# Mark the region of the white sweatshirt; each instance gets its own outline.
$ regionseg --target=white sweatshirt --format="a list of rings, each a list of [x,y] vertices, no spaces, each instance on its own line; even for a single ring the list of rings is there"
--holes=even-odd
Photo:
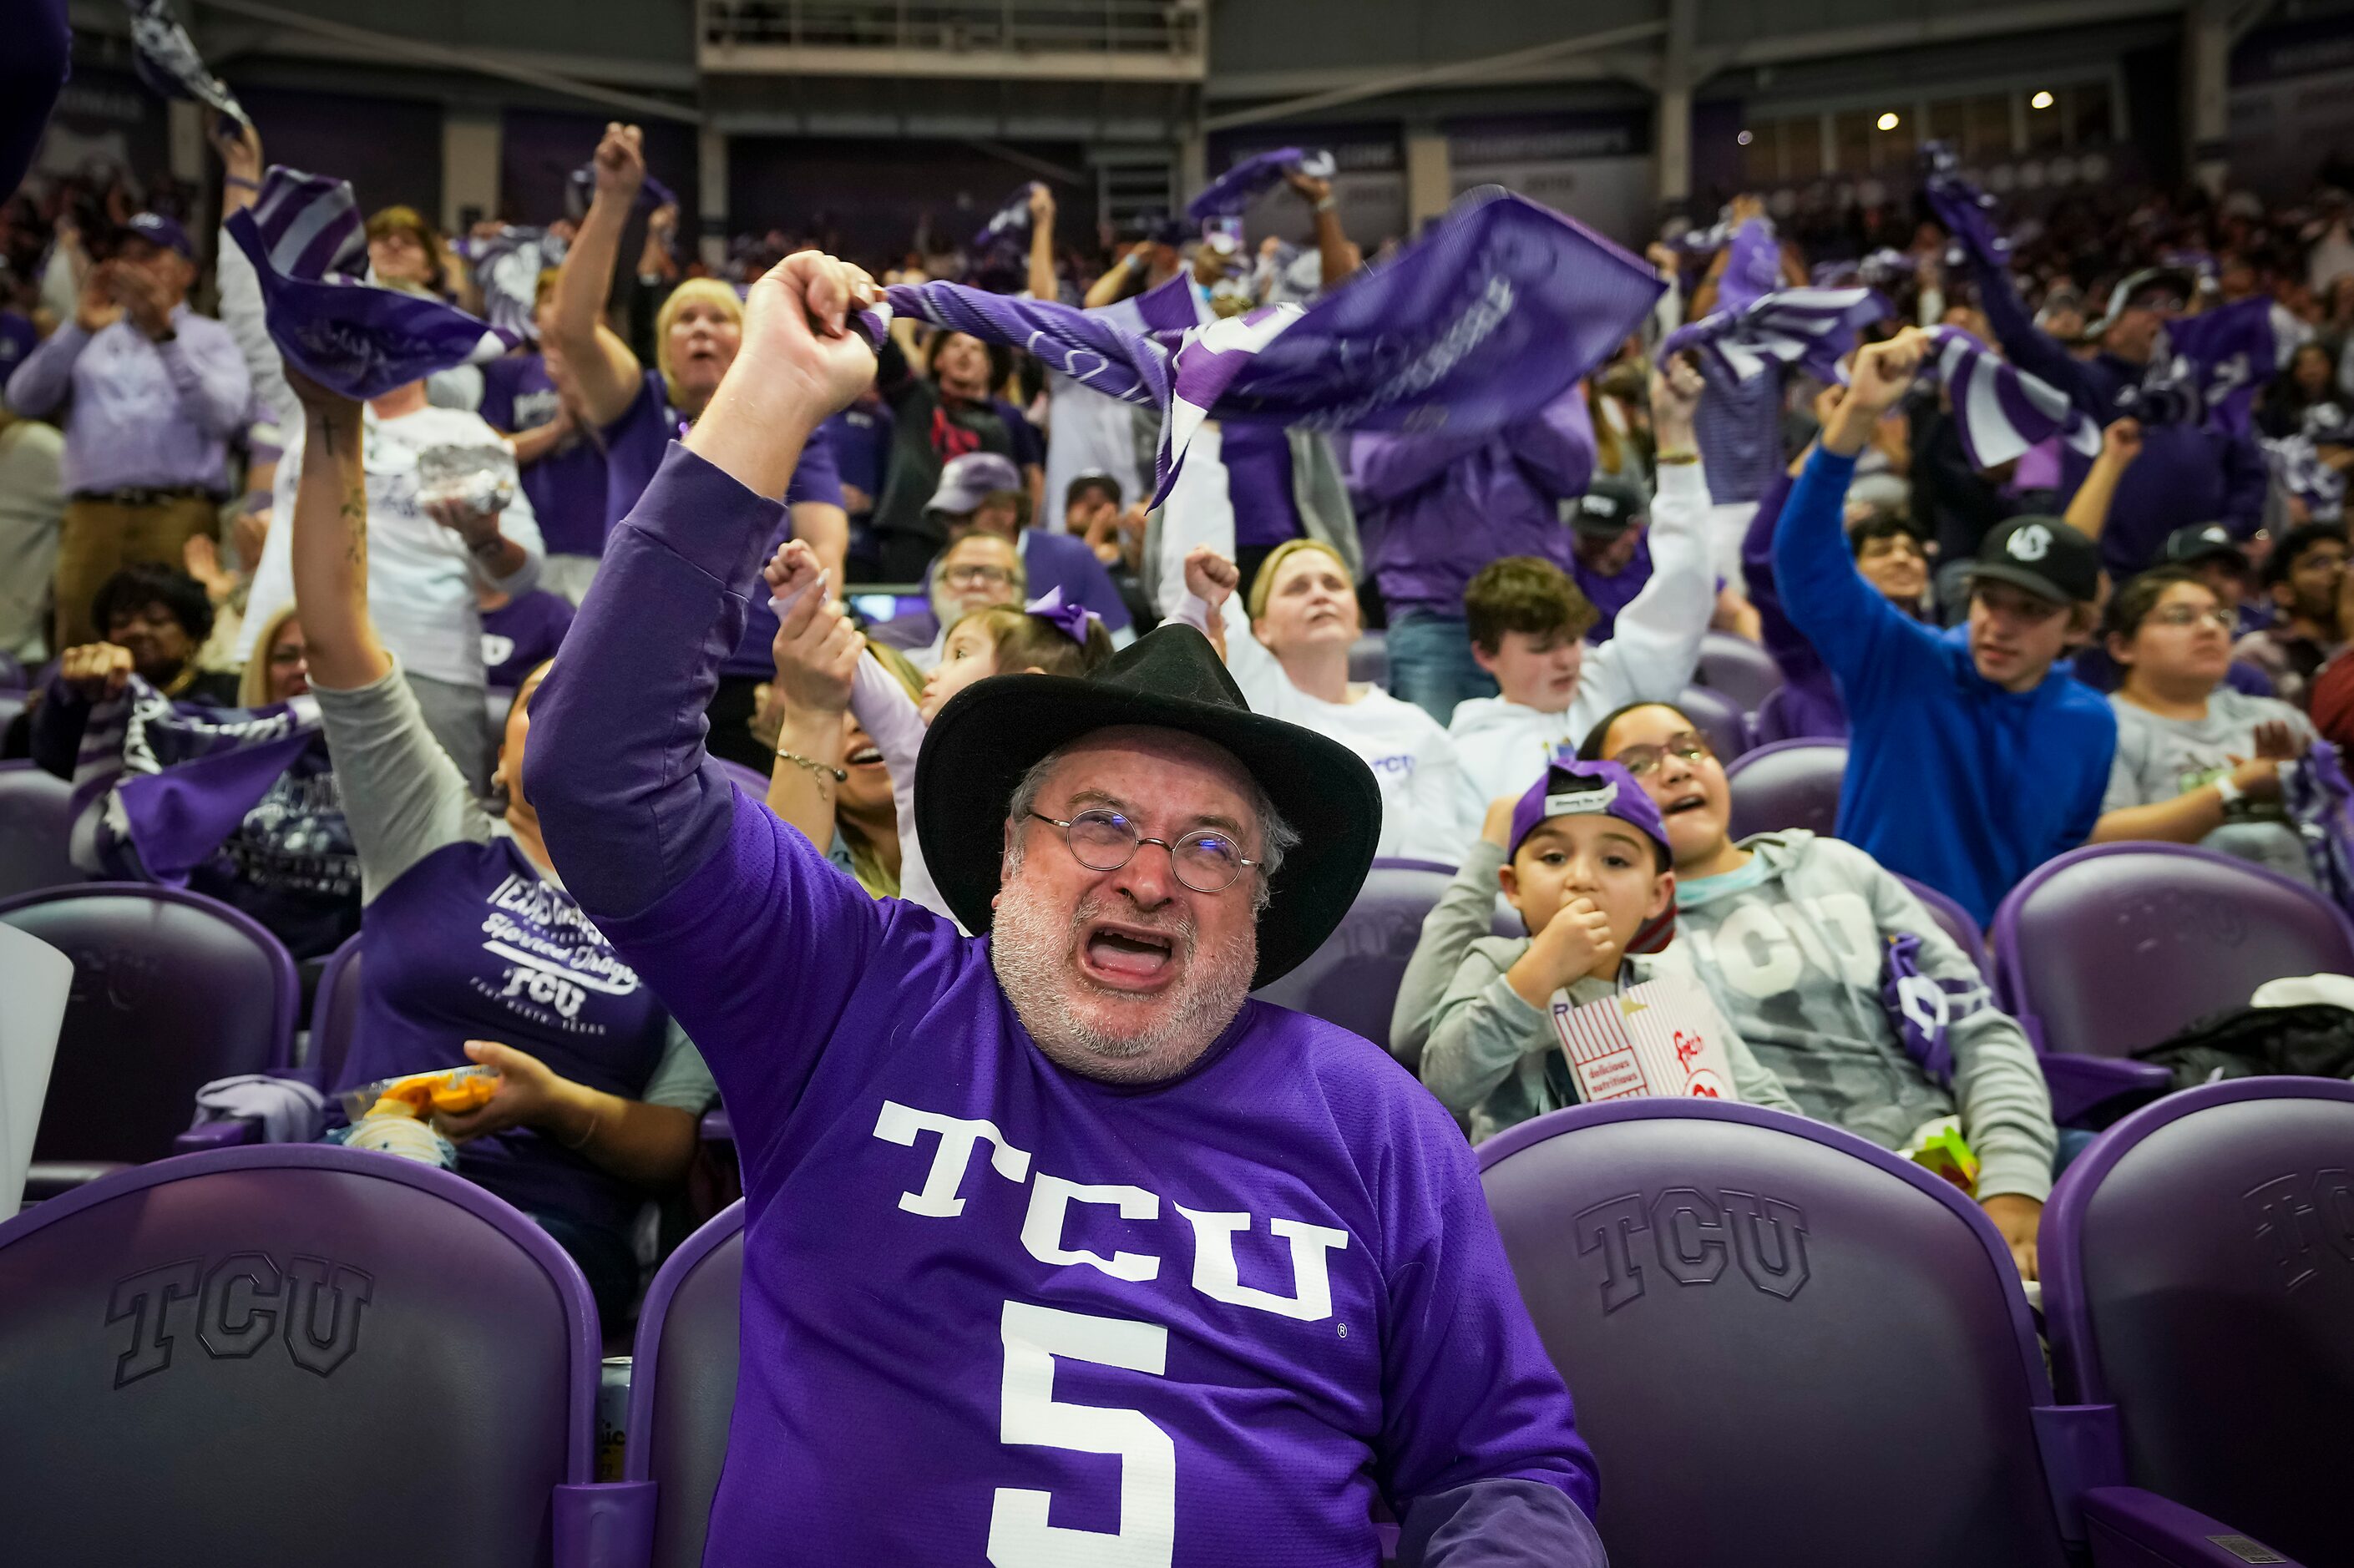
[[[1458,863],[1476,838],[1490,803],[1500,796],[1518,796],[1534,782],[1557,747],[1578,747],[1592,726],[1618,707],[1638,701],[1675,701],[1691,682],[1716,598],[1703,525],[1711,504],[1700,464],[1663,467],[1649,524],[1653,576],[1618,616],[1611,640],[1588,649],[1568,708],[1552,714],[1500,697],[1469,699],[1458,705],[1447,732],[1458,755],[1463,796],[1457,811],[1469,831],[1445,860]]]
[[[1401,701],[1377,686],[1352,684],[1347,703],[1330,704],[1292,685],[1278,661],[1257,640],[1236,599],[1230,596],[1224,607],[1228,669],[1253,710],[1317,732],[1344,744],[1368,764],[1380,788],[1384,814],[1376,857],[1422,860],[1452,866],[1481,825],[1476,819],[1466,827],[1459,817],[1459,802],[1465,798],[1455,748],[1444,730],[1417,705]],[[1174,618],[1206,632],[1208,606],[1188,592]]]

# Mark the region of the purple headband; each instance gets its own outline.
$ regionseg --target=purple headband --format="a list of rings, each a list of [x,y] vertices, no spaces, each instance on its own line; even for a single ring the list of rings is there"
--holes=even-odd
[[[1101,617],[1081,604],[1065,602],[1060,585],[1024,606],[1025,613],[1038,618],[1053,625],[1084,648],[1092,626],[1101,624]]]

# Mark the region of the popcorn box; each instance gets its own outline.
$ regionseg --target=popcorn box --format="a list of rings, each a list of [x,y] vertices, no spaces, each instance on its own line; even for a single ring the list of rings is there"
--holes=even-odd
[[[1663,976],[1632,986],[1615,996],[1580,1006],[1556,991],[1550,1012],[1582,1097],[1590,1103],[1640,1097],[1700,1097],[1738,1102],[1725,1041],[1731,1032],[1702,985],[1687,977]]]

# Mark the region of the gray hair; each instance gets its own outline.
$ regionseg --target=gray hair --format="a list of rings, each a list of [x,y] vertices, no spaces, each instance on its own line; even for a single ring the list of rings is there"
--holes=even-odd
[[[1255,778],[1246,772],[1246,804],[1257,822],[1262,842],[1256,863],[1257,876],[1253,895],[1253,915],[1264,910],[1271,897],[1271,885],[1288,853],[1300,842],[1300,833],[1284,818]],[[1076,741],[1054,750],[1030,767],[1017,784],[1008,806],[1008,824],[1013,831],[1006,860],[1008,872],[1019,869],[1023,852],[1023,831],[1052,771]]]

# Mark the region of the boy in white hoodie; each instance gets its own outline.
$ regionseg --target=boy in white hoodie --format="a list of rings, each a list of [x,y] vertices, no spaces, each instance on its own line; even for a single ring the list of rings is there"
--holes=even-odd
[[[1565,572],[1535,557],[1509,557],[1483,568],[1466,590],[1467,623],[1475,660],[1498,681],[1500,696],[1466,700],[1456,708],[1448,732],[1458,755],[1465,840],[1453,858],[1460,863],[1491,800],[1517,793],[1559,749],[1574,749],[1597,720],[1623,705],[1644,700],[1674,701],[1691,682],[1717,597],[1705,533],[1709,499],[1691,428],[1702,382],[1690,365],[1680,360],[1652,377],[1651,396],[1659,487],[1651,509],[1652,577],[1618,617],[1612,639],[1594,648],[1581,641],[1596,617],[1594,609]]]

